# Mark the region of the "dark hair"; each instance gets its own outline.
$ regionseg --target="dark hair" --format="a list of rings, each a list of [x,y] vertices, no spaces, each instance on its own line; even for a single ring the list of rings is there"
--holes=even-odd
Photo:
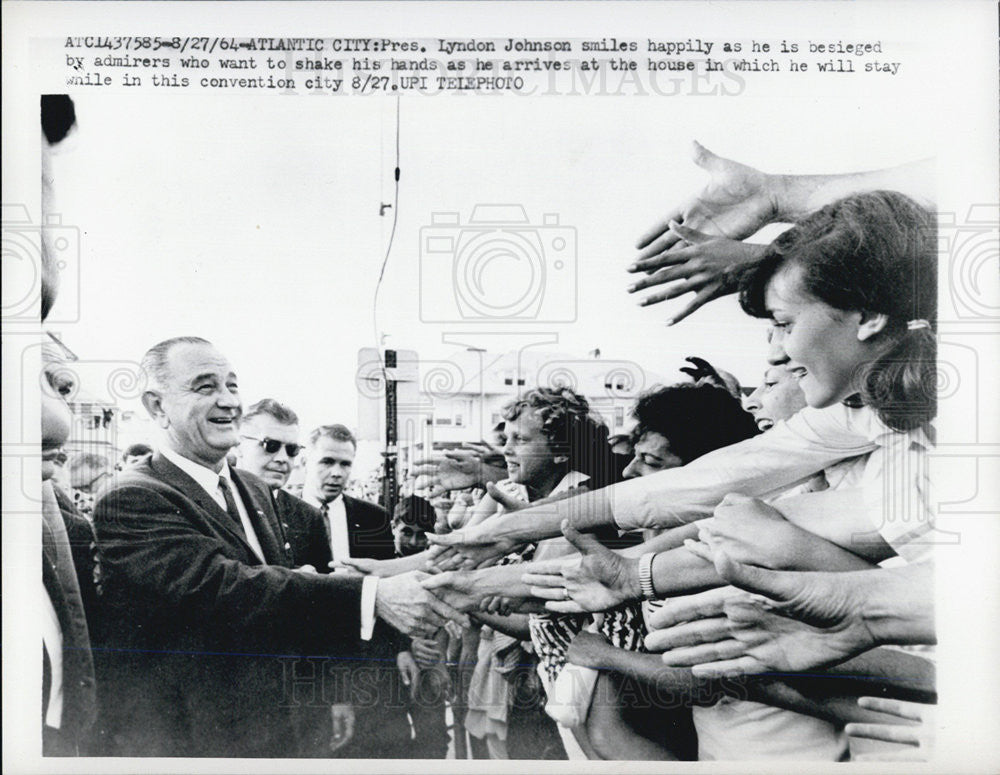
[[[341,424],[332,424],[318,427],[311,432],[309,437],[310,445],[315,445],[320,438],[328,438],[334,441],[349,442],[357,449],[357,440],[348,428]]]
[[[655,388],[641,395],[632,411],[637,423],[632,432],[633,443],[637,441],[647,432],[659,433],[669,441],[669,451],[678,456],[685,464],[716,449],[734,444],[757,435],[759,431],[752,415],[745,411],[740,402],[726,388],[709,383],[679,383],[671,386]]]
[[[48,216],[51,205],[52,176],[49,159],[51,148],[63,140],[73,127],[76,121],[73,100],[67,95],[42,95],[40,104],[41,126],[45,139],[42,149],[42,202],[43,212]],[[40,307],[41,321],[45,321],[57,297],[60,283],[60,272],[57,259],[51,252],[50,239],[43,237],[40,244],[41,252],[41,282]]]
[[[123,453],[123,460],[133,456],[140,456],[148,454],[152,454],[153,450],[150,445],[143,443],[135,443],[128,446]]]
[[[141,361],[141,366],[151,386],[162,388],[166,385],[169,371],[167,362],[170,351],[176,346],[184,344],[212,345],[209,341],[197,336],[181,336],[165,340],[155,345],[146,352]]]
[[[76,123],[75,107],[73,101],[68,95],[62,94],[40,96],[41,127],[49,145],[55,145],[65,138]]]
[[[422,530],[429,532],[434,532],[437,516],[435,509],[430,502],[420,496],[412,495],[400,500],[394,510],[393,521],[413,525]]]
[[[67,467],[67,471],[75,471],[82,468],[103,469],[110,469],[110,464],[108,459],[103,453],[81,452],[70,457]]]
[[[765,291],[774,274],[788,266],[800,266],[803,290],[835,309],[885,314],[889,322],[880,334],[889,344],[884,354],[863,366],[856,379],[862,403],[871,407],[888,427],[901,431],[917,427],[932,419],[936,412],[936,383],[937,249],[936,220],[934,214],[899,192],[879,191],[849,196],[812,214],[776,238],[760,261],[743,274],[739,300],[745,312],[756,317],[770,317],[765,301]],[[929,325],[909,328],[908,321],[926,321]]]
[[[507,422],[517,419],[525,409],[529,409],[541,422],[542,430],[555,454],[567,456],[569,469],[578,471],[590,477],[591,489],[603,487],[612,481],[614,468],[608,439],[609,433],[605,423],[591,413],[588,399],[567,388],[539,387],[528,391],[504,407],[500,414]]]
[[[299,421],[298,417],[292,409],[274,399],[268,398],[264,398],[251,405],[247,411],[242,415],[243,422],[260,415],[268,415],[278,422],[284,425],[297,425]]]

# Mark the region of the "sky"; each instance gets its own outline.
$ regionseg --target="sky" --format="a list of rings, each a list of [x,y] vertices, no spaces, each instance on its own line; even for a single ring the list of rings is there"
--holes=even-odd
[[[196,334],[214,341],[236,367],[246,403],[271,395],[296,408],[305,426],[334,421],[356,424],[356,351],[381,344],[438,359],[467,346],[504,351],[535,340],[538,347],[582,358],[597,347],[604,357],[630,360],[651,371],[671,374],[688,355],[700,355],[753,385],[763,371],[764,323],[743,316],[732,297],[716,302],[675,327],[664,325],[674,301],[641,310],[626,290],[636,237],[702,185],[707,176],[689,160],[693,138],[720,154],[773,172],[843,172],[894,164],[926,156],[932,139],[916,120],[923,106],[855,96],[841,101],[842,116],[802,109],[789,116],[789,101],[761,98],[488,98],[440,96],[397,100],[383,97],[226,98],[75,95],[79,132],[54,161],[56,206],[64,225],[80,230],[79,321],[57,327],[69,346],[84,360],[136,362],[151,344],[173,335]],[[474,207],[495,204],[522,206],[526,219],[519,242],[544,265],[537,322],[468,321],[457,307],[449,278],[461,240],[470,240]],[[503,302],[520,296],[514,285],[530,283],[524,264],[486,264],[481,292]],[[398,108],[401,179],[397,203],[393,187]],[[427,238],[451,238],[452,252],[431,250]],[[376,281],[388,248],[384,279],[375,306]],[[913,131],[896,131],[911,110]],[[58,304],[76,303],[71,289]],[[852,128],[867,128],[863,144]],[[393,214],[399,218],[389,250]],[[451,322],[425,322],[430,314]]]

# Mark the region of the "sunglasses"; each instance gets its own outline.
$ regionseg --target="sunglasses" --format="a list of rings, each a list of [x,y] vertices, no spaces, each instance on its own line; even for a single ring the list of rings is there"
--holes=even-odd
[[[257,441],[267,454],[276,454],[283,445],[289,458],[293,458],[297,456],[302,449],[302,445],[291,443],[285,443],[269,438],[259,438],[247,436],[243,436],[245,439]]]

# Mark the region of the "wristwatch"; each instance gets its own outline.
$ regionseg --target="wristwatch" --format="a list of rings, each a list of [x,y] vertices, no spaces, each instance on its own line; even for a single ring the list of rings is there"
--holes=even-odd
[[[640,557],[639,562],[639,581],[640,589],[644,598],[648,600],[656,599],[656,595],[654,590],[652,576],[652,565],[656,552],[647,552]]]

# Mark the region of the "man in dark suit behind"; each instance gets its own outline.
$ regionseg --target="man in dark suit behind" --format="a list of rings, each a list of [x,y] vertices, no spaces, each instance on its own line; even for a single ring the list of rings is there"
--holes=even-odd
[[[65,398],[74,389],[74,382],[64,363],[62,354],[53,342],[42,346],[43,374],[41,400],[42,581],[44,590],[40,620],[42,628],[42,751],[44,756],[75,756],[92,752],[97,703],[90,625],[96,609],[93,562],[87,562],[94,537],[86,520],[72,512],[72,505],[61,509],[54,483],[55,470],[66,459],[62,447],[69,437],[72,425],[72,414]]]
[[[395,554],[390,514],[382,507],[348,495],[345,491],[350,479],[357,446],[356,439],[346,426],[339,424],[319,426],[311,432],[305,454],[306,471],[303,499],[321,512],[330,552],[336,562],[352,558],[391,559]],[[411,727],[406,713],[410,689],[415,687],[419,672],[409,652],[409,640],[387,633],[385,637],[375,638],[351,669],[355,718],[354,737],[338,755],[347,758],[409,758],[412,754]]]
[[[179,337],[155,345],[142,360],[149,385],[142,402],[163,433],[157,454],[133,471],[123,472],[95,505],[95,523],[102,555],[103,587],[110,623],[104,648],[109,650],[108,675],[101,685],[112,756],[296,756],[294,706],[326,691],[321,673],[302,676],[301,656],[350,654],[371,633],[376,616],[405,632],[428,633],[456,614],[419,587],[419,575],[378,580],[295,571],[267,486],[253,475],[228,468],[225,454],[238,443],[242,409],[235,372],[223,355],[208,342],[196,337]]]
[[[347,495],[345,491],[350,479],[357,448],[356,440],[348,428],[339,424],[319,426],[310,433],[306,454],[306,474],[303,499],[323,512],[334,559],[338,561],[349,558],[392,559],[395,555],[390,514],[380,506]]]
[[[299,420],[295,412],[289,407],[272,398],[264,398],[250,406],[243,415],[240,425],[240,441],[237,451],[238,467],[255,475],[268,485],[273,495],[276,513],[281,521],[295,567],[308,566],[320,573],[329,572],[328,564],[332,558],[322,515],[319,509],[282,489],[289,480],[293,467],[303,448],[299,443]]]
[[[329,574],[332,555],[323,516],[319,510],[281,488],[287,483],[300,452],[298,416],[291,408],[271,398],[264,398],[250,406],[243,415],[240,426],[240,443],[237,449],[238,466],[260,478],[269,488],[273,497],[276,514],[285,533],[288,549],[295,567]],[[349,672],[354,665],[352,658],[323,666],[339,670],[343,680],[332,682],[342,690],[342,695],[316,699],[324,702],[301,706],[297,723],[300,755],[307,757],[328,757],[350,741],[354,728],[354,714],[350,696]],[[372,639],[376,642],[395,637],[404,638],[389,626],[377,624]],[[365,648],[352,655],[356,658],[362,654]],[[326,675],[334,676],[333,670],[328,670]]]

